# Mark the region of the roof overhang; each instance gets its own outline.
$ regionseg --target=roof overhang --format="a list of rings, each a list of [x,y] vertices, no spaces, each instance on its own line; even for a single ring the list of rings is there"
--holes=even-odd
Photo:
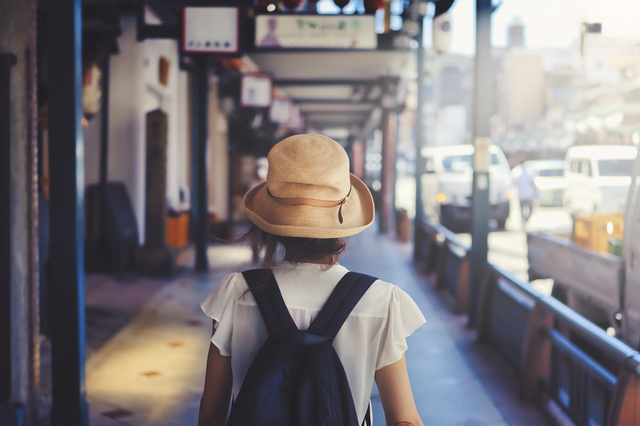
[[[380,107],[382,97],[390,81],[397,83],[407,62],[410,49],[382,50],[291,50],[270,50],[249,52],[249,56],[262,71],[272,76],[274,85],[280,88],[288,98],[299,105],[308,125],[320,131],[329,128],[342,128],[362,130],[373,116],[380,116],[373,112]]]

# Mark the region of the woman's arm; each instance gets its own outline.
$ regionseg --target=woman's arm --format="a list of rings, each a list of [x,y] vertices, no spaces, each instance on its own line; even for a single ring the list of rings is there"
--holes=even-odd
[[[233,382],[232,378],[231,357],[221,355],[218,347],[211,342],[207,362],[204,390],[200,405],[198,426],[225,426],[229,409]]]
[[[404,354],[401,359],[393,364],[384,367],[376,371],[375,378],[383,407],[387,426],[423,426],[416,407],[410,385]]]

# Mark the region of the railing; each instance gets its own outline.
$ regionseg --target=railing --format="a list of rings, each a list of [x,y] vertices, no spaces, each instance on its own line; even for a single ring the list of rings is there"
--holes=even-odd
[[[452,232],[443,226],[438,224],[423,223],[419,232],[423,232],[424,236],[422,240],[424,244],[420,252],[425,263],[426,272],[436,276],[435,280],[437,288],[446,290],[445,294],[454,304],[454,311],[459,314],[467,311],[469,260],[468,254],[471,248],[465,244]]]
[[[640,354],[552,297],[542,295],[528,283],[493,265],[489,265],[489,270],[485,278],[479,303],[477,333],[478,340],[492,344],[519,373],[521,398],[534,401],[551,398],[577,426],[615,426],[640,425]],[[417,251],[431,280],[449,298],[453,298],[453,309],[460,313],[466,312],[467,301],[468,261],[469,247],[460,242],[455,234],[438,224],[423,222],[417,231],[422,233],[420,240],[424,244]]]

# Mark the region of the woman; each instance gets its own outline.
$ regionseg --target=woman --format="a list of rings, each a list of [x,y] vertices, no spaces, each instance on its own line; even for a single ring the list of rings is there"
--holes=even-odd
[[[306,330],[325,303],[336,285],[348,270],[337,263],[338,258],[347,245],[343,238],[357,233],[370,226],[374,218],[373,200],[367,187],[356,177],[350,174],[348,155],[338,143],[322,135],[295,135],[276,144],[268,155],[269,168],[266,182],[250,190],[244,198],[244,208],[248,217],[258,229],[266,254],[263,265],[272,266],[278,246],[282,245],[285,250],[284,260],[271,268],[290,314],[299,329]],[[379,390],[387,425],[422,425],[413,399],[404,357],[407,337],[426,321],[412,299],[395,285],[377,280],[371,286],[353,310],[335,338],[333,345],[344,367],[360,425],[366,418],[374,377]],[[214,322],[199,420],[199,425],[225,425],[231,396],[237,396],[251,362],[268,335],[254,299],[242,274],[234,273],[224,278],[220,285],[202,304],[202,309]]]

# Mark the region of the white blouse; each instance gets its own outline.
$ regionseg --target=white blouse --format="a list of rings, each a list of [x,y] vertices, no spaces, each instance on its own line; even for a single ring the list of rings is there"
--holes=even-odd
[[[400,360],[407,347],[405,339],[426,321],[415,303],[403,290],[392,284],[377,279],[355,307],[337,335],[333,344],[346,372],[359,421],[363,421],[371,395],[375,371]],[[241,273],[232,273],[225,277],[220,284],[201,305],[205,314],[217,322],[217,329],[211,340],[223,356],[231,356],[233,379],[233,396],[237,396],[245,376],[257,352],[267,338],[267,331],[253,297]],[[307,329],[329,297],[335,286],[348,271],[345,267],[338,265],[331,266],[308,263],[292,263],[284,260],[272,269],[282,295],[292,317],[299,329]]]

